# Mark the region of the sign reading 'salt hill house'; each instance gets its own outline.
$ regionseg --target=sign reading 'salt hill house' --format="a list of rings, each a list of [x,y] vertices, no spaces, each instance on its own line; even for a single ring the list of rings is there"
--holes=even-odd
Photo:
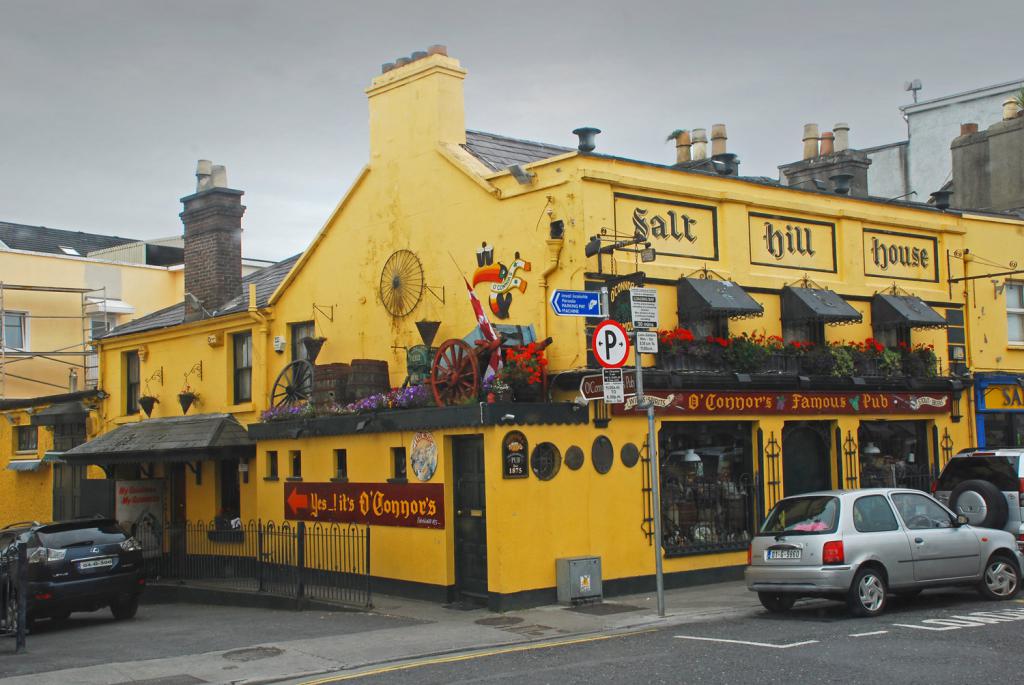
[[[617,240],[637,239],[642,242],[649,242],[660,257],[681,257],[715,261],[719,259],[717,211],[715,206],[628,194],[615,193],[615,236]]]
[[[834,223],[809,219],[751,212],[748,217],[749,243],[752,264],[805,271],[836,273],[836,231]]]
[[[939,282],[938,247],[936,238],[923,235],[869,228],[865,227],[863,233],[864,270],[866,275],[905,280]]]

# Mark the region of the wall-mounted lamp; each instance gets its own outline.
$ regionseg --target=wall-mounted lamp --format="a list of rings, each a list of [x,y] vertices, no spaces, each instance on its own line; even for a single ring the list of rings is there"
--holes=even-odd
[[[657,254],[655,248],[651,247],[649,243],[646,243],[644,248],[640,252],[640,257],[642,262],[647,263],[653,262],[657,259]]]
[[[956,423],[960,422],[962,418],[961,407],[961,402],[962,392],[957,392],[952,394],[951,399],[950,412],[951,410],[950,417],[952,422]]]
[[[549,235],[550,239],[555,240],[563,239],[565,230],[564,220],[554,220],[550,222],[549,231]]]

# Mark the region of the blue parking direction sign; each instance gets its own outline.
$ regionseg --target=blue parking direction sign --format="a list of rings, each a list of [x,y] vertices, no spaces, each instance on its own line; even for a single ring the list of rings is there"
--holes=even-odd
[[[597,291],[581,291],[556,289],[550,299],[551,306],[556,315],[565,316],[598,317],[604,316],[601,305],[601,293]]]

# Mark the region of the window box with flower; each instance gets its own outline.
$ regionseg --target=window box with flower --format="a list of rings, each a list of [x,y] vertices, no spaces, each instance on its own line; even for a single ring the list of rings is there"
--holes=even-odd
[[[497,380],[511,389],[512,398],[517,401],[540,401],[544,399],[546,369],[548,362],[544,353],[544,346],[537,343],[531,343],[527,345],[506,348],[502,367],[497,376]]]

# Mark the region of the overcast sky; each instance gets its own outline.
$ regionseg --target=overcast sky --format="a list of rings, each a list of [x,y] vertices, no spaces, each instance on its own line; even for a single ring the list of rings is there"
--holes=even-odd
[[[193,191],[195,159],[206,158],[227,166],[230,185],[245,191],[244,254],[276,260],[304,249],[367,159],[367,109],[364,90],[384,62],[440,42],[466,67],[466,123],[471,128],[572,147],[571,129],[585,124],[602,128],[597,151],[664,163],[674,162],[674,148],[664,140],[670,130],[728,124],[730,150],[740,154],[742,174],[777,176],[776,165],[799,159],[803,123],[849,121],[853,146],[865,147],[905,138],[905,127],[897,107],[910,101],[902,82],[920,77],[924,99],[1024,77],[1024,1],[960,2],[919,1],[799,2],[646,2],[639,0],[472,2],[335,2],[250,0],[193,2],[0,0],[0,220],[143,238],[181,234],[179,198]]]

